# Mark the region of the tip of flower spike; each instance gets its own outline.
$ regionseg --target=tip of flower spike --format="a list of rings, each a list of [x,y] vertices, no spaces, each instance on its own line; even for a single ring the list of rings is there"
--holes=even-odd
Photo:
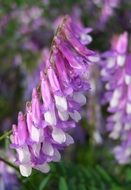
[[[13,124],[12,127],[13,132],[16,132],[17,128],[16,124]]]
[[[63,18],[64,22],[66,20],[71,20],[71,18],[67,13]]]
[[[14,123],[12,126],[12,134],[10,135],[10,139],[13,144],[14,142],[14,136],[16,135],[17,129],[17,127]]]
[[[42,71],[40,71],[40,79],[43,79],[44,75]]]
[[[66,21],[70,22],[71,21],[71,17],[68,15],[67,15],[63,16],[63,18],[61,19],[61,23],[60,23],[58,28],[57,31],[58,32],[62,25],[63,28],[65,22],[68,22]]]
[[[38,94],[36,88],[33,88],[32,94],[32,98],[34,98],[38,97]]]
[[[45,73],[42,71],[40,71],[40,79],[42,80],[46,78]]]
[[[30,113],[31,109],[31,102],[27,101],[29,102],[26,102],[26,111],[28,112],[29,111]]]
[[[23,119],[24,121],[24,116],[23,112],[20,111],[18,114],[18,120],[22,121]]]

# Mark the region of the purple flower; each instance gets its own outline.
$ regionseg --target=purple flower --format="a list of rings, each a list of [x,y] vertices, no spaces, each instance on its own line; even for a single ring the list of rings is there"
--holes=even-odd
[[[100,20],[103,24],[108,21],[111,16],[113,16],[114,12],[114,8],[117,8],[119,4],[119,0],[103,0],[105,1],[101,2],[102,7],[101,11]]]
[[[14,169],[7,165],[2,161],[0,161],[0,189],[3,190],[8,190],[19,189],[17,188],[21,186],[20,185],[17,177],[15,173]],[[0,151],[2,155],[7,154],[4,156],[12,162],[14,159],[14,154],[13,156],[12,152],[5,152],[5,150],[2,150]]]
[[[66,16],[63,21],[59,27],[55,36],[53,40],[51,50],[48,57],[45,61],[45,68],[40,71],[40,81],[37,87],[33,89],[32,94],[32,98],[31,102],[27,102],[25,115],[21,112],[19,112],[18,117],[18,122],[17,126],[13,124],[13,133],[11,137],[12,145],[16,150],[18,155],[17,162],[19,166],[21,174],[26,177],[30,175],[33,168],[37,169],[44,173],[48,172],[50,168],[48,163],[52,161],[59,161],[61,157],[59,151],[65,147],[73,143],[73,138],[68,134],[68,130],[75,127],[77,122],[81,119],[80,111],[82,106],[86,103],[86,98],[84,94],[89,89],[89,85],[87,81],[88,77],[88,68],[91,62],[92,57],[94,56],[94,52],[85,47],[82,40],[81,41],[81,36],[86,34],[85,30],[79,26],[75,25],[72,21],[70,17]]]
[[[127,51],[128,40],[128,36],[127,32],[125,32],[116,38],[114,38],[112,45],[112,50],[106,53],[105,54],[106,59],[103,63],[103,68],[101,72],[103,78],[106,82],[106,92],[105,96],[106,100],[109,104],[108,111],[113,114],[108,117],[107,122],[107,128],[109,132],[110,130],[110,137],[114,139],[120,139],[122,143],[117,147],[114,150],[116,157],[117,160],[121,163],[125,163],[129,161],[130,161],[131,156],[130,147],[130,143],[131,139],[129,134],[131,133],[131,68],[130,64],[131,60],[131,55]]]

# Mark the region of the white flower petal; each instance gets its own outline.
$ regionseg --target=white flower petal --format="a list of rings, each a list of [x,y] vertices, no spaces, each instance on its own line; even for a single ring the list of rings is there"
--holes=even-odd
[[[126,110],[127,114],[131,114],[131,103],[127,103],[126,108]]]
[[[44,173],[48,173],[50,169],[50,166],[46,163],[45,163],[41,165],[36,165],[34,168]]]
[[[80,40],[83,45],[87,45],[88,44],[92,41],[92,37],[89,35],[84,33],[80,36]]]
[[[124,66],[126,57],[123,55],[118,55],[117,58],[117,65],[122,66]]]
[[[101,76],[104,76],[102,77],[107,76],[108,76],[108,72],[104,69],[102,69],[101,72]]]
[[[74,100],[82,105],[85,105],[86,103],[86,98],[82,93],[78,92],[77,92],[73,94],[73,98]]]
[[[110,57],[109,59],[108,57],[107,68],[109,68],[110,70],[110,68],[114,67],[116,62],[115,61],[114,57]]]
[[[36,142],[39,142],[41,133],[40,129],[39,129],[34,126],[32,126],[31,133],[30,135],[32,140]]]
[[[30,161],[30,153],[28,147],[29,146],[23,146],[25,147],[21,147],[17,149],[19,160],[21,163],[29,163]]]
[[[110,107],[112,107],[112,108],[117,106],[118,104],[118,99],[116,98],[112,98],[114,99],[111,99],[110,103]]]
[[[51,125],[56,125],[56,118],[55,113],[52,109],[52,111],[48,111],[44,113],[45,121]]]
[[[67,121],[69,117],[69,116],[68,112],[64,111],[66,112],[63,111],[63,112],[58,111],[58,114],[61,120],[63,121]]]
[[[108,82],[105,86],[106,90],[110,90],[110,84]]]
[[[127,85],[131,84],[131,76],[127,75],[125,75],[125,82]]]
[[[93,137],[95,141],[97,144],[101,144],[102,142],[102,138],[99,132],[100,131],[95,131],[93,135]]]
[[[81,116],[79,112],[75,110],[76,111],[72,112],[69,113],[71,118],[76,122],[79,122],[77,121],[81,120]]]
[[[63,130],[59,128],[53,127],[52,136],[52,137],[56,142],[61,144],[65,142],[66,141],[66,137],[64,131]]]
[[[66,132],[66,145],[69,145],[74,143],[74,139],[68,134]]]
[[[130,130],[131,128],[131,124],[127,123],[124,125],[124,129],[126,130]]]
[[[101,59],[100,58],[97,54],[96,56],[88,56],[88,60],[92,62],[97,62]]]
[[[29,165],[25,164],[27,165],[21,165],[19,166],[20,172],[22,176],[26,177],[30,176],[32,171],[32,167],[28,164]]]
[[[61,96],[54,95],[56,96],[54,96],[55,100],[56,106],[59,111],[66,111],[67,109],[67,101],[65,97]]]
[[[42,150],[44,154],[51,156],[53,156],[54,152],[53,146],[49,143],[44,141],[43,143]]]
[[[53,161],[55,162],[59,162],[61,158],[61,156],[58,150],[55,148],[54,150],[54,154]]]
[[[37,143],[36,145],[36,143],[32,145],[32,148],[35,156],[38,157],[40,153],[41,145],[41,143]]]
[[[110,107],[116,107],[117,106],[119,102],[119,98],[121,97],[121,90],[120,89],[116,89],[113,93],[112,98],[110,102]]]
[[[115,139],[119,138],[122,127],[121,123],[118,121],[114,126],[113,130],[110,134],[109,136],[113,139]]]

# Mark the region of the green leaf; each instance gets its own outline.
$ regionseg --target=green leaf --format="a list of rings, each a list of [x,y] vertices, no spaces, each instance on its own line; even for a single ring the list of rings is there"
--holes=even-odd
[[[6,132],[1,136],[0,137],[0,141],[8,137],[10,136],[8,135],[10,135],[12,131],[11,130]]]
[[[74,175],[69,181],[69,190],[76,190],[77,188],[76,182],[76,178],[74,178]]]
[[[78,189],[79,190],[86,190],[86,186],[85,188],[84,184],[79,184]]]
[[[45,180],[42,180],[41,184],[40,182],[39,190],[44,190],[46,186],[49,181],[51,176],[49,174],[48,176],[43,179]]]
[[[111,177],[109,175],[101,166],[97,165],[96,168],[99,173],[103,179],[109,183],[113,182],[112,181]]]
[[[126,179],[127,181],[131,181],[131,169],[129,168],[127,168],[125,175],[126,173]]]
[[[118,185],[113,184],[111,188],[111,190],[125,190],[121,187],[117,186]]]
[[[59,184],[59,190],[68,190],[68,187],[65,179],[63,178],[65,177],[60,177]]]

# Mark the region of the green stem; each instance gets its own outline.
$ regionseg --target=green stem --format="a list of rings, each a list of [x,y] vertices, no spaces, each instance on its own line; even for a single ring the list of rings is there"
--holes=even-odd
[[[9,136],[12,132],[12,130],[6,132],[1,136],[0,137],[0,141]]]
[[[4,162],[4,163],[18,171],[19,171],[18,168],[19,167],[17,167],[13,164],[7,160],[1,157],[0,156],[0,161]]]

